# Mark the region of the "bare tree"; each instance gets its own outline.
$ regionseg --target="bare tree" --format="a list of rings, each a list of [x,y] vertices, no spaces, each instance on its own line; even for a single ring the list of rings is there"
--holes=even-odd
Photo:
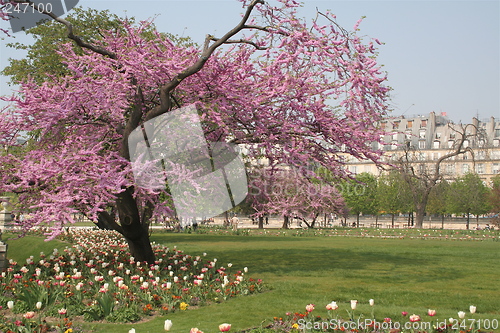
[[[456,156],[470,153],[474,162],[474,152],[472,148],[468,143],[474,139],[481,140],[483,134],[474,124],[462,125],[463,124],[456,125],[448,124],[450,130],[455,133],[456,138],[453,145],[448,153],[442,156],[435,161],[422,156],[422,152],[409,144],[405,145],[402,154],[397,156],[395,162],[397,169],[411,188],[412,197],[415,209],[415,228],[422,228],[426,208],[431,190],[435,187],[437,183],[445,177],[445,173],[443,170],[443,164],[448,160]]]

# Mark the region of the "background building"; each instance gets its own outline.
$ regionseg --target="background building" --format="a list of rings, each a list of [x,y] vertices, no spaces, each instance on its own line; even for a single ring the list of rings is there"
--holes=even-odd
[[[384,161],[394,161],[407,149],[413,150],[417,155],[416,163],[426,164],[430,165],[451,151],[461,137],[461,132],[466,128],[466,134],[471,136],[464,143],[464,147],[470,147],[470,152],[447,159],[442,165],[442,172],[446,178],[454,178],[459,177],[469,172],[476,172],[488,185],[491,178],[500,173],[500,120],[492,117],[485,120],[473,118],[471,124],[456,124],[450,121],[444,113],[437,115],[433,111],[429,115],[408,117],[402,116],[394,118],[381,122],[381,126],[387,133],[383,139],[384,145],[375,144],[377,148],[384,151]],[[366,172],[377,175],[384,171],[368,160],[360,160],[347,156],[346,166],[351,172],[356,174]]]

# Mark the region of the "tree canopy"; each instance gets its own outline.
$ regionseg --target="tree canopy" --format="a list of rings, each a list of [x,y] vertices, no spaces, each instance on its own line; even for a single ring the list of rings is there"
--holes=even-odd
[[[0,116],[0,143],[12,147],[23,130],[33,134],[30,149],[21,154],[9,153],[0,157],[0,190],[17,193],[23,209],[28,212],[22,228],[47,225],[51,227],[49,236],[53,237],[62,231],[65,225],[74,222],[74,214],[79,212],[123,234],[137,260],[154,262],[147,229],[152,218],[175,211],[170,205],[168,189],[148,189],[137,186],[132,173],[128,146],[130,135],[150,120],[188,105],[197,108],[206,140],[245,145],[248,159],[266,158],[270,166],[284,165],[307,171],[311,165],[323,166],[336,177],[346,177],[342,162],[344,153],[378,162],[381,152],[372,150],[369,143],[381,141],[380,129],[375,125],[385,115],[389,89],[383,84],[386,78],[376,60],[376,40],[367,40],[357,35],[359,20],[351,33],[338,25],[333,14],[325,11],[309,22],[297,16],[297,1],[285,0],[268,3],[260,0],[242,1],[244,15],[236,26],[221,37],[208,35],[203,46],[182,44],[156,31],[150,22],[135,23],[126,20],[120,21],[111,16],[111,29],[99,31],[100,38],[80,37],[70,20],[54,17],[55,22],[66,28],[68,42],[57,43],[57,52],[62,64],[56,74],[45,78],[17,77],[13,81],[21,83],[20,94],[2,98],[12,103]],[[6,0],[0,0],[1,18],[6,18],[4,7]],[[51,30],[43,25],[36,29],[42,34]]]

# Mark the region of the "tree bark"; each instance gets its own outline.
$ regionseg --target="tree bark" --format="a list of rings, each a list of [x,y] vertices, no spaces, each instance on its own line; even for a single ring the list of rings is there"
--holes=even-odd
[[[284,221],[282,227],[284,229],[288,229],[289,221],[289,217],[288,215],[284,215]]]
[[[264,218],[263,216],[259,216],[258,221],[258,229],[262,229],[264,228],[263,224],[264,226]]]
[[[155,256],[149,239],[148,224],[144,221],[141,220],[136,200],[133,196],[133,188],[129,187],[120,194],[117,201],[117,208],[121,226],[121,230],[118,230],[125,238],[129,246],[131,254],[135,259],[137,261],[146,262],[149,264],[154,264],[155,260]]]

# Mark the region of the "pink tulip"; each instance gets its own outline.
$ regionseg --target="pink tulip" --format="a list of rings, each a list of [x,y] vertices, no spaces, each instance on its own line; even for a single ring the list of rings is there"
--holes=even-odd
[[[33,311],[29,311],[27,312],[22,316],[26,319],[30,319],[34,317],[35,316],[35,312]]]
[[[226,323],[222,323],[224,324],[219,325],[219,328],[220,332],[228,332],[231,328],[231,324]]]
[[[408,312],[404,311],[400,313],[403,315],[401,316],[407,316],[408,314]]]
[[[315,309],[314,304],[308,304],[306,307],[306,311],[310,313],[311,312]]]
[[[431,317],[436,315],[436,310],[428,309],[428,315],[431,316]]]
[[[329,310],[334,310],[338,309],[338,304],[337,306],[336,302],[332,301],[332,302],[326,305],[326,309]]]
[[[412,314],[409,318],[410,322],[417,322],[421,320],[420,316],[418,315],[413,314],[413,316]]]

